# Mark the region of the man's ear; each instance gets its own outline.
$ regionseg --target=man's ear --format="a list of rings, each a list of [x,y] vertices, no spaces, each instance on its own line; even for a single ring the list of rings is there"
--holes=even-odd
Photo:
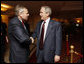
[[[47,13],[47,16],[49,16],[49,13]]]
[[[19,16],[23,17],[22,16],[22,13],[20,12],[19,11]]]

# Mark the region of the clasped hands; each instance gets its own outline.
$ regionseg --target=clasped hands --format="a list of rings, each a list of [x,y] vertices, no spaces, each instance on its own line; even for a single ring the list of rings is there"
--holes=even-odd
[[[34,38],[32,37],[29,38],[33,41],[31,42],[34,43]]]

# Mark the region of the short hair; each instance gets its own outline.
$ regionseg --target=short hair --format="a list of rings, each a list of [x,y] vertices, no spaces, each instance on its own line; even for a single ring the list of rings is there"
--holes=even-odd
[[[28,9],[25,7],[20,5],[16,5],[15,9],[15,13],[18,17],[20,11],[21,14],[24,10],[24,9]]]
[[[43,6],[40,8],[45,8],[45,12],[48,13],[49,13],[50,16],[52,13],[52,11],[50,7],[48,6]]]

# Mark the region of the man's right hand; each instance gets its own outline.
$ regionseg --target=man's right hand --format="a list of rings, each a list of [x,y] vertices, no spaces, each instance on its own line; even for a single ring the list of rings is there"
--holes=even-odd
[[[29,38],[33,41],[31,42],[34,43],[34,41],[33,37],[31,37]]]

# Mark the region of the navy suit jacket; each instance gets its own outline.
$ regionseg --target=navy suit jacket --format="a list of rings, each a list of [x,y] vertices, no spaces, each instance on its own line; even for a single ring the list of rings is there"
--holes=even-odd
[[[21,22],[22,21],[19,21],[18,17],[13,17],[15,18],[11,19],[8,25],[8,35],[10,43],[10,62],[13,63],[24,63],[28,61],[29,51],[29,46],[31,42],[29,35],[29,34],[25,28],[23,26]]]
[[[61,51],[62,35],[62,30],[61,23],[53,20],[50,20],[48,26],[45,38],[44,43],[43,52],[44,50],[44,60],[47,62],[52,62],[54,60],[54,56],[57,55],[58,55],[60,56],[61,54],[60,55]],[[37,26],[33,35],[31,36],[34,38],[38,37],[37,38],[37,48],[36,55],[38,59],[39,52],[39,48],[40,34],[40,29],[42,22],[41,20],[40,22],[38,22]]]

